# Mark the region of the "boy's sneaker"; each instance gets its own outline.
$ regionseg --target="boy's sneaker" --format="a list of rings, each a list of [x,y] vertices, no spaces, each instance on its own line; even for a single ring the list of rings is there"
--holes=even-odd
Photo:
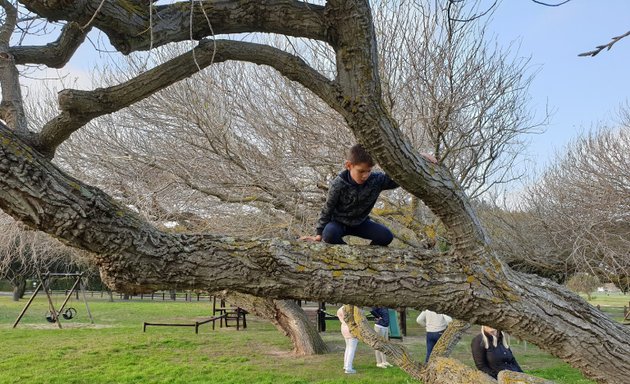
[[[387,363],[377,363],[376,366],[380,368],[386,368],[389,366],[385,364]]]
[[[346,369],[345,368],[344,373],[349,374],[356,374],[357,372],[356,370],[352,369]]]
[[[382,364],[386,366],[387,367],[393,367],[393,365],[388,362],[383,362]]]

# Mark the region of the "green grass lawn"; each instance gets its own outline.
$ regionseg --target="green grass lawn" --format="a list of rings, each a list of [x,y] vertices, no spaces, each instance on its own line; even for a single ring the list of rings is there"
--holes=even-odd
[[[595,306],[599,305],[601,310],[607,313],[614,319],[621,322],[623,319],[623,306],[630,307],[630,295],[624,295],[620,293],[615,293],[605,294],[607,293],[594,292],[589,303]]]
[[[199,335],[194,334],[194,328],[162,327],[148,328],[146,333],[142,333],[142,323],[166,321],[186,322],[204,318],[212,310],[208,302],[185,302],[117,301],[112,303],[99,299],[90,299],[90,305],[96,324],[89,324],[85,308],[81,301],[71,301],[70,305],[78,310],[78,318],[63,322],[64,330],[46,322],[47,302],[42,298],[37,299],[16,329],[10,328],[26,300],[16,303],[6,296],[0,296],[0,383],[304,383],[412,383],[406,374],[398,368],[380,369],[376,367],[373,351],[360,343],[355,360],[356,375],[344,375],[342,370],[344,343],[339,331],[339,322],[329,320],[328,331],[322,334],[332,352],[324,356],[292,357],[290,341],[268,323],[249,316],[247,330],[236,331],[233,327],[213,330],[210,324],[201,326]],[[524,342],[513,341],[514,352],[520,364],[527,372],[565,384],[590,383],[576,371],[557,359]],[[417,354],[418,359],[424,359],[424,330],[414,323],[417,312],[411,311],[408,324],[408,334],[403,343]],[[453,356],[472,366],[469,341],[477,330],[475,326],[458,346]]]

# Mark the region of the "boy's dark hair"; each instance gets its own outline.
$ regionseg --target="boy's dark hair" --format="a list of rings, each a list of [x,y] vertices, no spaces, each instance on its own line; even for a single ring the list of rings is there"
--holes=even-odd
[[[350,163],[354,165],[362,163],[365,163],[372,168],[375,164],[373,159],[369,153],[365,149],[361,144],[356,144],[349,149],[347,159]]]

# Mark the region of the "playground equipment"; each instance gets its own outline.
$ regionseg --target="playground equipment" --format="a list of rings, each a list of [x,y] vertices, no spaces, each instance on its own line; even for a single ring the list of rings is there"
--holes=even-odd
[[[49,310],[46,316],[46,320],[51,323],[56,323],[61,330],[62,326],[59,317],[69,320],[77,316],[77,310],[71,307],[65,308],[72,294],[76,291],[78,287],[81,292],[91,324],[94,324],[85,293],[85,285],[83,282],[83,277],[84,273],[52,273],[48,272],[42,276],[38,274],[40,282],[33,293],[13,325],[13,329],[17,326],[39,292],[43,288],[48,300]],[[74,282],[72,287],[67,293],[63,302],[58,310],[56,309],[51,296],[50,281],[54,278],[60,278],[62,277],[74,277]]]

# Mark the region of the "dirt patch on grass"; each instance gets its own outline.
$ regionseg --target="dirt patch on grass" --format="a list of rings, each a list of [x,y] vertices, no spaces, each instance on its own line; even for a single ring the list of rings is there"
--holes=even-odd
[[[275,349],[267,349],[264,351],[266,355],[268,355],[281,358],[295,358],[295,354],[291,351]]]

